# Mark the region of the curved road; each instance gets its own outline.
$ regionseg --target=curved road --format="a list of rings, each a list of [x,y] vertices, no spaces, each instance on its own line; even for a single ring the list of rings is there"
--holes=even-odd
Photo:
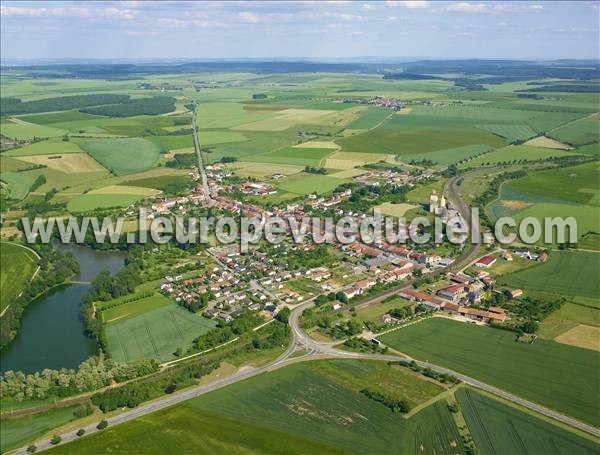
[[[387,355],[356,353],[338,350],[329,343],[321,343],[312,339],[300,328],[299,319],[304,310],[314,306],[314,298],[299,305],[292,310],[288,321],[292,332],[292,342],[283,354],[267,365],[257,368],[243,368],[232,375],[211,383],[191,388],[176,394],[166,396],[113,417],[107,418],[110,427],[168,407],[229,385],[293,363],[315,359],[340,358],[369,359],[387,361],[414,360],[419,366],[429,368],[438,372],[450,375],[465,383],[490,393],[600,438],[600,429],[553,410],[529,401],[471,377],[434,364],[413,359],[406,355]],[[458,176],[451,179],[445,187],[461,216],[470,224],[470,209],[459,196],[458,183],[463,176]],[[477,257],[480,245],[478,242],[471,245],[448,269],[468,264]],[[369,304],[398,293],[401,288],[397,288],[375,296],[362,304]],[[63,443],[77,439],[76,430],[60,435]],[[97,433],[96,423],[83,427],[87,435]],[[44,450],[52,447],[48,439],[37,444],[38,450]],[[27,455],[26,446],[14,452],[20,455]],[[303,355],[292,356],[297,350],[307,350]],[[197,144],[196,152],[200,152]]]

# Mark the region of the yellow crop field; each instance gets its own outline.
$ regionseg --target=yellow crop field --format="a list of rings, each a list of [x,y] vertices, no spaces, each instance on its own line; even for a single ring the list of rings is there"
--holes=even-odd
[[[323,148],[340,149],[341,147],[337,144],[335,142],[329,141],[310,141],[292,146],[295,148]]]
[[[161,194],[161,191],[155,189],[142,187],[122,185],[112,185],[104,187],[89,192],[88,194],[128,194],[146,196],[153,196]]]
[[[570,146],[550,138],[543,136],[539,136],[528,141],[524,143],[524,145],[538,147],[555,149],[566,150],[571,150],[572,148]]]
[[[565,344],[593,350],[600,351],[600,327],[591,326],[582,324],[580,324],[575,327],[562,334],[555,338],[555,341]]]
[[[16,159],[38,165],[43,165],[61,172],[70,173],[94,172],[106,170],[98,162],[85,153],[70,153],[63,155],[43,155],[21,156]]]

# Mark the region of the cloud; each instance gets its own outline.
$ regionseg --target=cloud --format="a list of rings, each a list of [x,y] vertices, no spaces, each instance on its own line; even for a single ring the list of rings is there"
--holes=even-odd
[[[503,4],[495,4],[493,10],[499,12],[515,13],[522,12],[540,12],[544,10],[543,6],[539,4],[528,4],[508,3]]]
[[[455,3],[447,6],[445,10],[452,11],[470,13],[481,13],[487,11],[486,5],[482,3],[477,4],[465,2],[461,2],[459,3]]]
[[[346,13],[330,12],[325,12],[324,15],[325,17],[343,20],[346,21],[359,21],[363,19],[361,16]]]
[[[185,21],[179,19],[169,18],[160,18],[158,21],[159,26],[165,28],[183,28],[187,27],[189,23]]]
[[[251,12],[240,12],[239,14],[238,12],[238,17],[242,22],[249,23],[258,23],[260,20],[259,16]]]
[[[411,0],[397,1],[389,0],[385,3],[389,6],[394,7],[400,7],[410,9],[425,9],[431,7],[431,2],[424,0]]]
[[[40,8],[20,7],[8,6],[2,5],[0,8],[0,15],[7,17],[13,16],[30,17],[37,17],[41,18],[54,16],[71,17],[100,18],[114,18],[130,20],[137,16],[137,12],[130,9],[123,9],[114,7],[104,8],[84,8],[74,7],[68,8],[58,7],[48,8],[44,7]]]

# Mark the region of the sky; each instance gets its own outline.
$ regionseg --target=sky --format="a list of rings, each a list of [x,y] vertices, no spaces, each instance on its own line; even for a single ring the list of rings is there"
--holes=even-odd
[[[330,1],[301,1],[267,2],[253,1],[203,2],[181,1],[37,2],[1,1],[0,51],[3,59],[120,58],[140,59],[165,58],[209,59],[228,58],[281,58],[346,59],[367,57],[390,58],[515,58],[520,59],[599,58],[599,29],[600,1],[565,2],[545,1],[519,2],[418,1]]]

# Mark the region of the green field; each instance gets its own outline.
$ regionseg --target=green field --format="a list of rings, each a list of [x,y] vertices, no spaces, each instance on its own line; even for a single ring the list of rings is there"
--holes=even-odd
[[[478,129],[463,119],[450,117],[416,116],[410,115],[396,115],[379,127],[364,133],[337,140],[338,144],[342,146],[342,150],[346,152],[379,153],[399,155],[411,155],[420,154],[477,144],[482,144],[497,147],[505,146],[505,141],[494,134]]]
[[[379,125],[380,123],[393,114],[393,111],[381,108],[370,108],[365,112],[361,113],[360,117],[356,120],[348,124],[345,128],[352,129],[368,129],[373,128]]]
[[[402,156],[402,160],[405,162],[426,160],[430,160],[441,165],[448,165],[483,154],[487,153],[495,149],[490,146],[482,144],[475,144],[466,146],[426,153]]]
[[[24,285],[30,280],[37,267],[38,261],[37,257],[29,250],[15,244],[1,242],[0,245],[0,312],[4,310],[14,297],[18,295],[23,289]]]
[[[570,144],[575,146],[594,143],[598,143],[600,140],[600,121],[597,114],[593,116],[584,118],[562,126],[549,132],[548,135],[553,138],[562,142]]]
[[[513,145],[504,147],[478,157],[472,159],[461,165],[461,167],[469,168],[483,165],[503,163],[509,164],[513,162],[524,161],[531,161],[542,160],[555,157],[572,156],[572,152],[561,150],[527,146],[521,145]]]
[[[256,162],[260,162],[278,164],[284,164],[319,167],[321,162],[327,155],[331,154],[334,150],[325,148],[293,147],[286,148],[266,153],[245,157],[245,160]]]
[[[552,313],[543,320],[537,333],[541,337],[545,339],[553,339],[562,334],[580,325],[594,326],[596,327],[600,326],[600,308],[596,308],[575,302],[564,303],[561,308]]]
[[[16,138],[20,140],[33,139],[34,137],[41,138],[63,136],[66,132],[65,130],[48,126],[41,125],[20,121],[13,121],[8,120],[0,122],[0,134],[8,137],[12,139]]]
[[[75,406],[64,408],[54,409],[44,413],[29,417],[24,417],[12,419],[3,419],[0,428],[0,449],[3,453],[18,448],[23,445],[32,441],[48,432],[54,428],[67,423],[75,419],[74,412],[79,407]]]
[[[348,180],[331,177],[324,175],[315,175],[302,172],[288,177],[276,183],[276,187],[287,192],[306,195],[311,193],[324,194],[331,191]]]
[[[238,132],[228,131],[200,131],[199,134],[201,144],[206,145],[211,145],[224,143],[237,142],[242,142],[247,140],[246,136]]]
[[[566,414],[591,424],[598,425],[600,421],[600,412],[595,403],[600,389],[600,379],[595,368],[589,367],[600,363],[600,353],[540,339],[531,345],[515,342],[515,334],[507,331],[478,326],[440,318],[432,318],[379,337],[383,343],[420,360],[425,360],[449,368]]]
[[[109,354],[116,360],[125,362],[143,358],[153,358],[164,361],[173,359],[175,350],[180,347],[185,349],[190,346],[193,339],[205,333],[216,325],[216,321],[207,319],[186,310],[173,302],[171,305],[163,306],[122,321],[116,320],[106,327],[106,332],[109,342]],[[127,311],[124,307],[121,311]]]
[[[102,318],[105,324],[109,324],[113,322],[123,322],[127,320],[146,313],[155,309],[173,304],[171,300],[159,293],[154,293],[153,295],[136,300],[132,302],[126,302],[137,296],[135,294],[117,299],[110,300],[111,305],[119,304],[120,302],[124,302],[122,305],[116,306],[102,311]]]
[[[513,142],[519,140],[526,140],[537,135],[535,131],[527,125],[517,124],[485,124],[478,127],[482,129],[505,138],[510,142]]]
[[[586,204],[600,206],[600,165],[597,161],[577,166],[559,168],[538,172],[533,172],[523,178],[507,183],[508,186],[524,193],[569,202],[580,204]]]
[[[20,200],[24,199],[29,192],[37,176],[31,172],[20,172],[4,171],[0,173],[0,182],[3,182],[2,187],[9,199]],[[3,185],[6,184],[6,187]]]
[[[190,182],[189,176],[185,175],[165,175],[153,177],[133,180],[130,180],[120,183],[120,185],[131,186],[143,187],[148,188],[153,188],[161,191],[173,184],[181,184]]]
[[[93,194],[87,193],[75,197],[69,200],[67,208],[71,213],[92,211],[98,209],[102,209],[120,207],[126,207],[144,198],[144,195],[136,194]]]
[[[544,454],[569,455],[579,453],[596,453],[600,450],[600,446],[591,440],[580,436],[573,432],[569,431],[495,399],[486,396],[469,388],[461,388],[455,395],[460,405],[471,435],[481,454]]]
[[[15,157],[21,156],[42,155],[58,154],[77,153],[81,153],[82,149],[75,143],[71,141],[53,140],[46,141],[43,141],[15,149],[10,150],[2,154]]]
[[[510,286],[528,289],[533,289],[553,292],[570,295],[597,298],[600,294],[600,282],[598,278],[600,271],[600,265],[598,253],[579,251],[553,251],[546,263],[518,272],[506,275],[501,278],[500,282]]]
[[[462,454],[458,431],[444,402],[437,402],[408,419],[367,398],[358,391],[364,387],[377,387],[377,380],[384,380],[387,386],[405,389],[409,393],[431,387],[438,391],[439,387],[421,380],[406,370],[401,370],[382,363],[347,360],[336,360],[297,364],[249,379],[167,409],[57,448],[57,453],[164,453],[241,453],[274,454],[377,453],[386,454],[411,453]]]
[[[156,144],[144,138],[120,138],[118,139],[106,139],[86,140],[80,143],[81,147],[100,163],[116,175],[120,175],[144,171],[153,167],[158,159],[160,154],[160,147]]]

